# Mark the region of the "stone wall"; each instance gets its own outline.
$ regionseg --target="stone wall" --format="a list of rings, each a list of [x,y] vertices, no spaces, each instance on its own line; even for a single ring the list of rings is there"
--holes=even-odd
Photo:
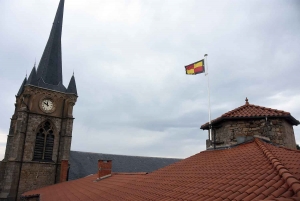
[[[52,160],[55,161],[57,160],[58,147],[59,143],[59,135],[61,124],[61,119],[59,118],[35,114],[30,114],[29,117],[27,131],[26,136],[26,140],[24,150],[24,154],[23,161],[32,161],[35,145],[36,136],[38,127],[43,123],[48,120],[53,126],[54,130],[54,144],[53,149]]]
[[[6,147],[6,151],[4,159],[2,162],[5,163],[5,170],[3,174],[3,179],[1,180],[1,184],[0,199],[5,198],[10,198],[14,199],[16,195],[18,183],[19,174],[20,170],[20,163],[22,156],[24,137],[26,132],[27,124],[26,125],[28,115],[24,110],[24,108],[20,108],[18,112],[14,114],[14,118],[12,119],[11,128],[8,137],[8,143]]]
[[[292,125],[285,120],[281,118],[276,118],[274,119],[268,119],[267,124],[265,119],[239,120],[229,120],[215,126],[221,125],[221,127],[216,129],[216,141],[219,146],[229,145],[233,145],[237,143],[237,136],[251,136],[258,135],[270,138],[271,142],[280,145],[284,146],[291,149],[296,149],[296,145],[294,133]]]
[[[4,162],[0,161],[0,193],[2,190],[2,183],[4,176],[6,166],[6,162]]]
[[[291,149],[296,149],[296,143],[295,136],[293,128],[290,124],[285,121],[284,120],[283,124],[285,132],[285,139],[283,141],[283,146],[284,146]]]
[[[56,164],[54,163],[46,163],[40,162],[33,161],[29,162],[23,163],[21,172],[21,176],[19,186],[19,194],[18,198],[23,193],[27,191],[32,190],[46,186],[54,184],[55,182]]]
[[[73,121],[72,110],[77,98],[75,95],[46,90],[31,86],[26,86],[22,95],[21,95],[16,98],[15,111],[11,120],[11,124],[7,141],[5,156],[0,166],[0,200],[8,198],[14,200],[16,196],[19,198],[21,194],[27,191],[32,190],[53,184],[59,182],[61,165],[60,160],[68,160],[70,151]],[[54,143],[52,157],[52,161],[45,162],[33,161],[33,157],[38,126],[47,120],[53,125]],[[52,113],[49,114],[42,111],[39,105],[41,101],[45,97],[51,97],[56,104],[56,110]]]

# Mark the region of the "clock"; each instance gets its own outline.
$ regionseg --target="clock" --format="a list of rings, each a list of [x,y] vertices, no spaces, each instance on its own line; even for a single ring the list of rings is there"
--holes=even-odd
[[[40,103],[40,107],[43,112],[48,113],[52,113],[55,109],[55,105],[54,101],[50,98],[44,98],[42,99],[41,99]]]

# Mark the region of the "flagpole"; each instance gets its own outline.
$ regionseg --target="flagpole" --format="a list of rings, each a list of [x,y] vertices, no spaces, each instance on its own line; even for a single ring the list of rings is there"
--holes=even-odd
[[[207,56],[209,55],[205,54],[204,56],[205,62],[205,75],[207,78],[207,82],[208,98],[208,105],[209,121],[209,132],[208,136],[210,141],[212,138],[212,132],[211,134],[212,129],[211,126],[212,128],[211,121],[211,114],[210,99],[210,94],[209,79],[208,67]]]

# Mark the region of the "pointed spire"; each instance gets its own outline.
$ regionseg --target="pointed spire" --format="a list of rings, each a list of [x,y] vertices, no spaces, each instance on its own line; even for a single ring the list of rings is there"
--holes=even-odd
[[[24,90],[24,87],[27,81],[27,80],[26,76],[23,81],[17,94],[17,96],[21,95]]]
[[[60,1],[55,18],[53,24],[49,38],[43,54],[38,67],[37,73],[37,77],[42,79],[46,84],[57,85],[60,83],[62,84],[62,65],[61,42],[62,28],[63,18],[64,4],[64,0],[60,0]]]
[[[77,91],[75,79],[74,74],[73,72],[73,76],[72,76],[67,89],[66,92],[68,93],[72,93],[76,95],[77,95]]]
[[[33,67],[31,72],[26,83],[26,85],[28,84],[38,86],[38,82],[36,68],[34,64],[34,67]]]

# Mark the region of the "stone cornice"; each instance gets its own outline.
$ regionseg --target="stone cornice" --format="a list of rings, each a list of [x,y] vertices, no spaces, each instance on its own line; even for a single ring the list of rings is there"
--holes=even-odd
[[[24,89],[23,95],[31,95],[42,94],[46,95],[50,97],[57,98],[68,99],[75,103],[77,101],[77,97],[79,97],[74,94],[70,94],[57,91],[44,88],[38,87],[31,85],[26,85]]]

